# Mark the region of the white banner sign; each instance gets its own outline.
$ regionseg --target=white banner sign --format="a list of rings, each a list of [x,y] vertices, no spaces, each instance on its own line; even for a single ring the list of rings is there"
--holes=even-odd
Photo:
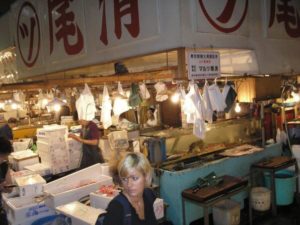
[[[220,76],[220,57],[219,52],[188,52],[187,55],[188,55],[187,59],[188,65],[188,76],[189,80],[202,79],[210,79],[215,78]]]

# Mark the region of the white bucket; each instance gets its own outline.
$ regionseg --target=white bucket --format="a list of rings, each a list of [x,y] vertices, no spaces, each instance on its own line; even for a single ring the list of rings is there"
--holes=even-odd
[[[262,187],[255,187],[251,189],[251,204],[253,208],[254,209],[258,211],[264,211],[269,210],[271,203],[271,192],[268,188]]]

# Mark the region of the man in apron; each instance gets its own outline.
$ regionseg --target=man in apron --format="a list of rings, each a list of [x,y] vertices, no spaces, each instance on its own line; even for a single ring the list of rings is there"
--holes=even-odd
[[[83,120],[79,120],[79,124],[82,125],[82,129],[80,137],[71,133],[70,132],[69,137],[81,143],[82,143],[82,157],[80,167],[80,169],[82,169],[97,163],[102,163],[104,162],[100,148],[98,146],[100,135],[100,133],[96,124],[92,121]]]

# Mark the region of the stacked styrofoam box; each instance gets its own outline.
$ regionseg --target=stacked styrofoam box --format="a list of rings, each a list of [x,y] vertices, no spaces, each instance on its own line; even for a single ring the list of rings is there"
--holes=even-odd
[[[119,194],[119,190],[116,189],[112,194],[113,195],[109,196],[106,194],[102,193],[98,191],[90,193],[90,205],[95,208],[104,209],[106,209],[108,205],[113,198]]]
[[[7,206],[6,208],[7,218],[10,225],[30,225],[37,220],[48,216],[55,215],[55,211],[54,210],[47,207],[44,202],[40,202],[38,203],[36,202],[34,197],[16,197],[14,198],[9,198],[6,202]]]
[[[70,218],[71,218],[72,225],[94,225],[96,222],[99,215],[106,212],[103,210],[94,208],[81,203],[77,201],[75,201],[70,203],[56,207],[56,210],[60,213]]]
[[[42,163],[48,166],[52,169],[52,173],[55,174],[61,173],[70,170],[70,157],[68,149],[67,140],[67,127],[59,125],[54,125],[52,126],[46,126],[42,128],[37,130],[37,149]]]
[[[70,169],[75,169],[79,167],[80,165],[82,154],[82,143],[79,142],[71,138],[69,138],[67,139],[69,152],[70,158]]]
[[[33,165],[27,166],[25,166],[25,170],[26,169],[42,176],[44,176],[51,175],[52,173],[52,172],[51,168],[47,165],[40,163],[38,163]]]
[[[39,163],[39,159],[38,154],[34,153],[29,148],[28,150],[20,151],[11,153],[11,155],[9,158],[10,163],[11,163],[14,170],[18,171],[23,170],[25,166],[32,165],[38,163]]]
[[[28,196],[35,196],[39,195],[43,193],[43,185],[47,183],[46,182],[39,174],[34,174],[32,175],[22,176],[14,178],[19,190],[19,194],[21,197]]]
[[[29,138],[23,138],[25,139],[20,139],[16,141],[13,142],[13,149],[15,152],[20,151],[22,151],[28,149],[31,142],[31,139]]]
[[[55,207],[81,199],[83,197],[88,196],[92,192],[97,190],[103,185],[112,185],[112,177],[103,175],[101,173],[101,164],[96,164],[66,176],[46,184],[44,187],[44,193],[48,196],[45,200],[46,205],[54,209]]]

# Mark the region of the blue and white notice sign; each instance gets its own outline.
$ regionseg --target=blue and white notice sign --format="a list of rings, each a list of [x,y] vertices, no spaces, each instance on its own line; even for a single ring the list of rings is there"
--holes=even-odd
[[[212,79],[216,78],[220,76],[220,56],[219,52],[215,52],[209,51],[211,52],[202,51],[204,52],[188,52],[187,54],[188,72],[188,76],[189,80],[206,79]]]

